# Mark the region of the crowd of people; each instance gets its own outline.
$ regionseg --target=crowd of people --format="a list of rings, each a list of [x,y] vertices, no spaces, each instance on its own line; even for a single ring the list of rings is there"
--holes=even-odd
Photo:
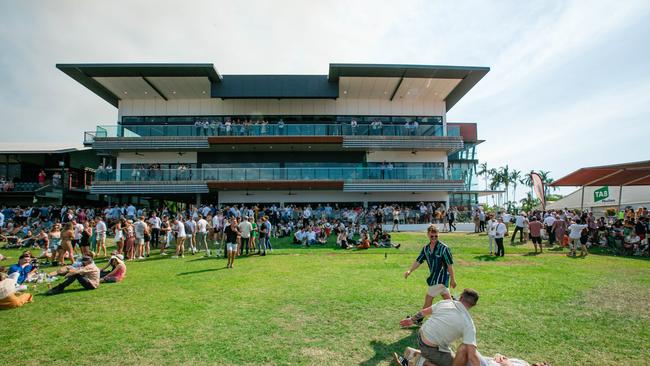
[[[650,255],[647,235],[650,230],[650,215],[645,207],[641,207],[636,210],[628,208],[611,217],[596,217],[591,210],[553,210],[543,211],[535,210],[528,213],[521,211],[514,215],[498,212],[494,214],[475,213],[474,217],[485,217],[485,223],[481,219],[476,226],[476,232],[487,232],[490,255],[504,256],[503,239],[509,235],[511,244],[515,244],[517,233],[519,237],[519,243],[532,242],[535,252],[543,252],[543,242],[547,242],[547,248],[556,245],[569,248],[568,256],[576,256],[578,249],[582,256],[586,256],[590,247],[599,247],[618,255],[631,255],[635,256]],[[515,228],[510,236],[509,225]]]

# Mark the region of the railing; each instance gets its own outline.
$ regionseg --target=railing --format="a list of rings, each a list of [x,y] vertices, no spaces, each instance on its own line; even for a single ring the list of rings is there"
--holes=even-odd
[[[349,124],[252,124],[246,125],[217,123],[201,125],[106,125],[98,126],[96,130],[85,132],[84,143],[92,143],[96,138],[109,137],[140,137],[193,136],[445,136],[443,125],[420,125],[388,124],[376,125],[360,124],[354,127]],[[447,136],[460,136],[460,129],[456,126],[450,127]]]
[[[11,192],[33,192],[42,187],[38,182],[0,182],[0,191]]]
[[[376,180],[463,180],[466,174],[466,170],[456,169],[447,170],[434,168],[395,168],[391,169],[385,168],[320,167],[316,168],[190,168],[168,169],[151,169],[147,168],[133,169],[123,169],[116,171],[95,171],[95,181],[196,181],[282,181],[293,180],[297,181],[310,180],[330,180],[343,181]]]

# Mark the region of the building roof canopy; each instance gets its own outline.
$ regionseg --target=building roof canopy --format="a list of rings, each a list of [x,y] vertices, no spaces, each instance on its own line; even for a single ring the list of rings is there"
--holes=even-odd
[[[608,185],[615,186],[650,185],[650,161],[643,161],[639,162],[582,168],[573,172],[568,175],[557,180],[550,185],[554,186],[585,186]]]
[[[403,99],[414,101],[445,101],[447,111],[460,100],[490,69],[485,67],[374,64],[329,64],[329,75],[220,75],[212,64],[56,64],[59,69],[116,107],[121,99],[201,99],[205,98],[242,99],[286,98],[291,99],[316,98],[320,99],[347,98],[380,99],[388,100]]]

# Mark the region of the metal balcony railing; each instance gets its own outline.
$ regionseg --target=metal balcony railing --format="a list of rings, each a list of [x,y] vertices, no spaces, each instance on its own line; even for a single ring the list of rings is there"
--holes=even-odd
[[[93,143],[96,138],[113,137],[191,137],[214,136],[460,136],[460,129],[456,126],[449,126],[446,134],[442,125],[389,124],[359,124],[355,127],[349,124],[232,124],[218,123],[190,125],[101,125],[94,131],[85,132],[84,143]]]
[[[467,170],[455,169],[450,170],[425,168],[391,168],[369,167],[320,167],[278,168],[194,168],[182,166],[176,169],[159,169],[143,167],[130,169],[110,170],[98,169],[95,173],[95,182],[163,182],[186,181],[227,181],[231,182],[278,181],[305,181],[310,180],[339,181],[350,182],[367,180],[392,181],[464,180]]]

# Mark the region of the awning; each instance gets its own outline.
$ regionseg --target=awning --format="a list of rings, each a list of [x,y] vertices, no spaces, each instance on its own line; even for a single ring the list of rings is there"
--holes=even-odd
[[[650,161],[635,162],[622,164],[590,167],[582,168],[572,173],[553,182],[550,186],[592,186],[596,185],[609,186],[633,186],[650,185]]]

